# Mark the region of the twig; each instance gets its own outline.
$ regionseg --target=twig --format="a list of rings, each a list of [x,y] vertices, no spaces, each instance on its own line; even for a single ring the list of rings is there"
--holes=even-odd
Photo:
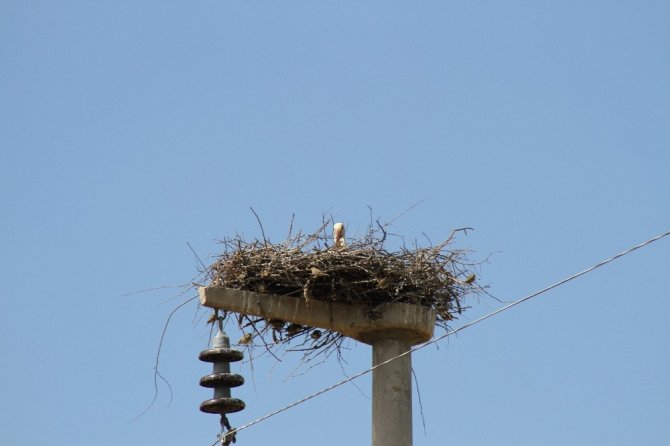
[[[427,200],[428,200],[428,197],[425,197],[412,205],[403,211],[398,215],[390,220],[384,224],[384,226],[388,226],[406,214],[413,209]]]
[[[267,246],[268,241],[265,235],[264,229],[261,221],[258,215],[254,209],[252,208],[254,207],[250,207],[250,209],[256,218],[262,233],[264,244]]]
[[[153,398],[149,405],[137,416],[130,420],[130,423],[138,419],[146,413],[156,402],[158,395],[158,389],[157,378],[159,378],[165,382],[170,391],[170,401],[168,405],[172,403],[172,389],[170,383],[159,373],[159,360],[164,339],[171,319],[177,311],[199,296],[195,296],[190,298],[173,309],[169,315],[164,325],[161,335],[155,359],[154,370],[154,393]]]
[[[201,272],[208,275],[211,274],[211,270],[206,267],[204,263],[200,258],[188,241],[186,243],[189,248],[195,257],[202,268],[203,268]]]
[[[287,238],[287,242],[291,240],[291,237],[293,226],[295,215],[295,213],[293,213],[291,217]]]

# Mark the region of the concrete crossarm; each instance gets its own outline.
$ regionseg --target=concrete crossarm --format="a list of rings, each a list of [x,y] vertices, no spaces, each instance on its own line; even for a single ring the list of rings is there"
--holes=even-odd
[[[281,296],[227,288],[213,287],[201,287],[199,291],[200,301],[203,306],[271,319],[275,319],[308,326],[334,330],[344,335],[365,343],[372,344],[379,339],[388,338],[400,338],[412,344],[424,343],[432,337],[436,318],[436,312],[423,306],[401,303],[385,304],[375,307],[365,304],[342,303],[313,300],[306,300],[301,297]],[[375,317],[370,317],[370,311],[374,309]]]

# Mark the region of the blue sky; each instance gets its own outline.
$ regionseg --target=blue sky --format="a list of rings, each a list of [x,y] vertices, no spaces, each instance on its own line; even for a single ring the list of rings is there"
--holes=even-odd
[[[138,420],[128,423],[153,399],[153,360],[165,318],[185,298],[176,287],[129,295],[137,290],[188,283],[199,267],[186,242],[209,263],[220,249],[214,240],[239,233],[248,238],[261,236],[250,206],[260,214],[269,238],[280,241],[294,212],[297,226],[309,230],[319,226],[324,210],[348,224],[350,234],[365,231],[371,206],[376,217],[389,220],[413,204],[427,199],[394,223],[394,233],[441,240],[455,227],[475,227],[456,244],[481,260],[493,254],[478,274],[500,300],[517,299],[670,228],[670,31],[668,2],[453,2],[346,2],[4,1],[0,3],[0,189],[1,290],[4,304],[0,317],[0,414],[0,439],[12,445],[212,444],[218,429],[216,417],[198,412],[198,404],[211,394],[196,383],[210,368],[196,358],[207,342],[206,314],[191,303],[174,316],[165,339],[160,368],[173,387],[172,401],[162,384],[156,405]],[[668,280],[670,240],[665,239],[536,299],[413,355],[427,428],[424,434],[415,392],[414,444],[525,445],[670,444],[667,409],[670,404],[670,338]],[[241,432],[238,444],[367,444],[371,432],[368,376]],[[301,376],[289,378],[299,358],[287,356],[280,365],[264,358],[238,368],[248,382],[234,393],[246,401],[248,409],[231,417],[233,425],[241,425],[343,378],[343,370],[332,361]],[[352,343],[344,372],[351,374],[370,366],[370,348]],[[464,323],[501,305],[492,299],[481,299],[461,318]]]

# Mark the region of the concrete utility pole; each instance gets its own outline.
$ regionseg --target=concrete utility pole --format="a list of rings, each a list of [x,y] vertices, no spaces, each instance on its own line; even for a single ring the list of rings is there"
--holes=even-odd
[[[380,364],[410,349],[412,345],[427,341],[432,337],[436,318],[436,312],[423,306],[400,303],[383,304],[375,308],[380,317],[370,318],[370,305],[330,302],[285,296],[272,295],[218,287],[201,287],[199,291],[201,304],[207,307],[250,315],[336,331],[344,335],[372,346],[372,365]],[[372,385],[372,446],[412,446],[411,354],[408,354],[373,370]]]

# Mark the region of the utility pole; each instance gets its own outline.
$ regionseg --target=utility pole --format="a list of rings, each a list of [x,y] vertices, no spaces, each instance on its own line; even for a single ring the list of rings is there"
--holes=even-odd
[[[375,318],[370,317],[371,305],[333,302],[257,293],[248,291],[216,287],[201,287],[199,291],[201,305],[207,307],[261,317],[267,320],[275,319],[322,329],[329,329],[372,346],[372,366],[383,363],[409,350],[413,345],[428,341],[432,337],[436,318],[436,311],[422,306],[403,303],[382,304],[375,308]],[[412,436],[411,353],[373,369],[372,378],[372,446],[412,446]]]

